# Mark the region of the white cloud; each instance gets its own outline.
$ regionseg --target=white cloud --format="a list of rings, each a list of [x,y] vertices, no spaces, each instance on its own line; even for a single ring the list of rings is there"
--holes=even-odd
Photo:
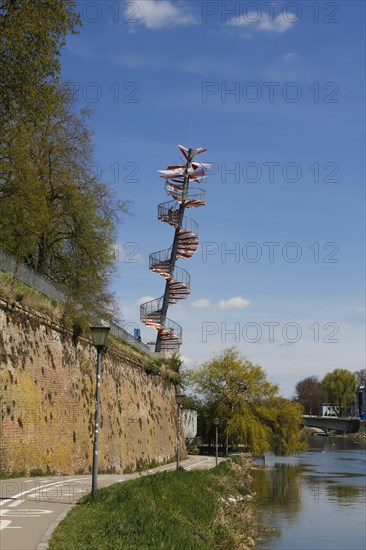
[[[298,58],[299,56],[299,54],[295,52],[290,52],[283,54],[282,58],[283,60],[284,61],[289,62],[294,60]]]
[[[147,295],[149,296],[143,296],[137,299],[136,304],[137,305],[139,306],[144,303],[147,302],[151,301],[155,299],[155,297],[151,296]]]
[[[265,31],[278,33],[282,33],[288,30],[296,20],[296,14],[288,13],[286,19],[282,13],[271,19],[268,14],[263,13],[259,16],[255,11],[246,13],[245,17],[241,17],[239,20],[235,17],[225,23],[231,26],[244,26],[248,28],[248,26],[259,31]]]
[[[250,304],[249,300],[245,299],[240,296],[236,296],[238,297],[234,297],[227,300],[221,300],[218,305],[220,309],[243,309],[249,306]]]
[[[179,6],[175,5],[169,0],[135,0],[133,3],[137,10],[134,15],[134,19],[140,24],[144,24],[147,29],[158,29],[169,26],[184,25],[196,23],[194,17]]]
[[[269,18],[264,18],[260,21],[258,26],[259,30],[264,30],[274,32],[282,33],[286,31],[291,27],[293,23],[288,19],[284,18],[284,17],[281,13],[270,22]]]
[[[191,303],[191,307],[193,308],[202,309],[207,308],[211,306],[211,304],[210,300],[203,298],[201,298]]]

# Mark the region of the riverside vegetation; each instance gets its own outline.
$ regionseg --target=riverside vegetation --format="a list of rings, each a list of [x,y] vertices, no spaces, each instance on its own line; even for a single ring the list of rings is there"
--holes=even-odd
[[[221,463],[212,470],[179,471],[159,473],[100,489],[95,497],[89,496],[83,497],[56,529],[50,542],[49,550],[89,550],[112,549],[135,550],[166,549],[203,550],[215,548],[246,550],[253,547],[262,538],[273,532],[273,528],[261,522],[251,489],[252,479],[250,473],[252,465],[248,458],[237,457]]]

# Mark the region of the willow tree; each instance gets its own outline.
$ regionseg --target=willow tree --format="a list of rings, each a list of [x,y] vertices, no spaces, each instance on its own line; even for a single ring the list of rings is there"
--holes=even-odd
[[[261,454],[271,450],[277,454],[290,454],[304,450],[306,446],[300,438],[302,407],[278,395],[278,386],[269,381],[263,368],[252,363],[244,357],[234,348],[228,348],[202,365],[195,371],[190,371],[190,378],[194,389],[201,397],[210,415],[219,417],[221,428],[230,439],[232,444],[244,444],[249,451],[255,454]]]

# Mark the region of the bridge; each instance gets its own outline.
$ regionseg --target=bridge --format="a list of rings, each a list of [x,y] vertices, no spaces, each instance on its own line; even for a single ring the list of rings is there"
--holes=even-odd
[[[326,416],[304,415],[302,418],[305,426],[323,429],[326,433],[330,430],[334,430],[343,433],[354,433],[359,431],[360,425],[360,419],[351,417],[336,417]]]

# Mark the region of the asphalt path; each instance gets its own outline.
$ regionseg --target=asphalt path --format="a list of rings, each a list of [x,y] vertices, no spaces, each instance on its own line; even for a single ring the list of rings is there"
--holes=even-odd
[[[52,533],[58,524],[81,497],[91,492],[91,476],[87,475],[77,476],[19,478],[0,481],[0,550],[46,550]],[[98,475],[98,488],[104,487],[121,482],[158,472],[174,470],[176,466],[175,462],[140,473]],[[211,468],[215,466],[215,458],[204,456],[192,456],[185,460],[181,461],[181,465],[185,470]]]

